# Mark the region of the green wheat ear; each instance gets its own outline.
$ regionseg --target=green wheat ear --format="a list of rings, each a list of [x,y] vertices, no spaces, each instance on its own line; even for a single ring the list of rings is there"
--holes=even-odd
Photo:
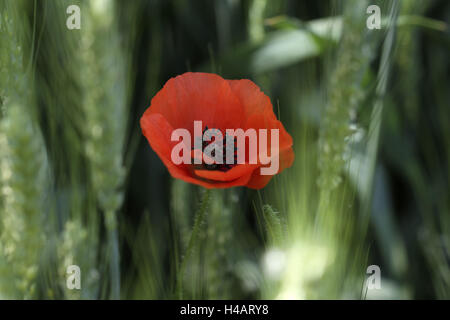
[[[282,244],[284,239],[284,230],[282,221],[279,212],[275,211],[270,205],[267,204],[262,207],[265,222],[266,230],[268,235],[268,239],[271,244],[276,246]]]
[[[122,204],[123,198],[122,188],[125,176],[125,169],[123,164],[124,144],[126,135],[127,117],[127,99],[128,63],[127,56],[120,40],[118,27],[113,22],[115,7],[113,1],[105,1],[101,3],[93,2],[86,6],[84,12],[84,19],[81,36],[81,61],[80,78],[83,95],[82,105],[86,117],[85,136],[86,140],[85,149],[90,169],[93,188],[97,202],[104,214],[105,225],[108,231],[108,255],[111,280],[111,297],[115,299],[120,298],[120,283],[119,254],[117,228],[117,214]]]
[[[45,242],[46,229],[43,222],[48,212],[44,206],[43,195],[47,195],[48,187],[48,163],[44,142],[36,120],[33,116],[33,87],[30,80],[29,63],[25,58],[24,50],[22,44],[26,36],[27,27],[20,20],[19,13],[24,3],[18,2],[5,2],[0,5],[0,40],[2,44],[0,48],[0,104],[1,109],[0,126],[0,297],[25,299],[36,298],[38,293],[37,281],[41,256]]]
[[[356,119],[356,115],[365,93],[363,86],[363,79],[375,54],[379,38],[367,33],[365,23],[366,16],[361,14],[368,7],[368,1],[356,1],[352,0],[347,2],[344,10],[342,38],[336,55],[328,86],[328,102],[324,111],[324,116],[321,124],[319,146],[319,167],[321,171],[318,182],[322,190],[333,190],[343,181],[341,176],[346,162],[344,158],[344,154],[348,145],[348,140],[353,131],[351,125]]]
[[[42,196],[45,192],[47,175],[47,162],[44,144],[39,132],[32,122],[26,110],[20,104],[8,105],[8,111],[1,123],[0,136],[1,193],[3,201],[0,211],[1,230],[0,241],[0,295],[13,298],[36,298],[37,288],[36,282],[39,266],[39,259],[42,253],[45,242],[45,228],[43,223],[46,213]]]

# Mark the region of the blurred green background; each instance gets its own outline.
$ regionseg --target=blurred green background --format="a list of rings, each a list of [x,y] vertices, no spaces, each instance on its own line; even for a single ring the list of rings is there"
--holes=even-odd
[[[175,299],[450,299],[450,183],[449,36],[450,2],[445,0],[421,1],[332,0],[326,1],[281,0],[140,0],[130,1],[84,0],[0,0],[0,299]],[[188,71],[214,72],[228,79],[250,78],[270,97],[276,113],[294,139],[295,162],[261,191],[239,188],[213,191],[205,195],[204,189],[173,179],[141,134],[139,120],[154,95],[168,79]],[[374,4],[381,8],[381,29],[367,29],[367,6]],[[80,7],[81,29],[69,30],[66,26],[69,5]],[[69,289],[67,267],[75,264],[81,269],[81,289]],[[367,287],[369,265],[378,265],[381,273],[381,290]],[[195,216],[199,233],[189,246]]]

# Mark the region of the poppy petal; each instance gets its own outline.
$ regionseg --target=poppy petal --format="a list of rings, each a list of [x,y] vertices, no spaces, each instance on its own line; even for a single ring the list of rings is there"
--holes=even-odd
[[[186,176],[191,176],[188,168],[185,164],[175,165],[171,159],[171,152],[173,148],[178,142],[171,141],[171,135],[173,131],[173,128],[161,114],[151,114],[150,112],[146,112],[141,119],[141,126],[144,134],[152,148],[163,162],[164,164],[172,175],[177,175],[177,177]]]
[[[260,168],[254,171],[252,176],[250,180],[247,184],[246,187],[254,189],[260,189],[266,186],[272,178],[272,175],[261,175]],[[295,157],[293,152],[291,148],[283,150],[280,154],[280,162],[279,169],[277,174],[282,172],[285,168],[289,168],[293,163]]]
[[[257,164],[241,164],[243,165],[238,165],[232,168],[227,171],[211,170],[195,170],[195,174],[200,177],[211,180],[222,181],[230,181],[234,180],[243,175],[253,172],[258,166]]]
[[[203,127],[215,128],[223,131],[227,128],[233,128],[241,126],[243,119],[243,106],[231,89],[229,83],[218,75],[205,73],[193,73],[189,72],[171,79],[167,81],[163,88],[156,94],[151,103],[150,113],[161,113],[174,128],[187,128],[192,134],[194,121],[202,121]]]
[[[267,110],[272,110],[272,105],[269,97],[263,93],[257,85],[251,81],[247,79],[243,79],[239,80],[227,80],[231,88],[234,93],[239,99],[244,109],[245,114],[245,118],[248,118],[251,114],[256,113],[263,113]]]

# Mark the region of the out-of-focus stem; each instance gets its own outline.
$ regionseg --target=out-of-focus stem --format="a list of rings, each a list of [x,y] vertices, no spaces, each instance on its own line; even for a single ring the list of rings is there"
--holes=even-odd
[[[120,300],[120,258],[118,242],[118,234],[117,229],[116,216],[114,212],[112,212],[107,215],[109,215],[112,223],[108,226],[108,230],[109,254],[109,263],[111,286],[111,294],[110,298],[116,300]]]
[[[378,75],[378,83],[376,89],[377,99],[375,102],[373,110],[371,115],[371,119],[368,134],[368,139],[367,148],[369,177],[367,182],[370,189],[373,189],[373,180],[377,156],[383,108],[383,98],[385,94],[390,67],[390,57],[394,47],[396,30],[395,26],[398,14],[398,6],[397,2],[394,2],[391,11],[390,19],[391,25],[384,43]],[[370,196],[373,192],[368,192],[369,199],[363,199],[362,208],[362,212],[368,217],[371,199]]]
[[[197,245],[199,235],[200,227],[203,223],[205,216],[207,206],[209,202],[210,194],[211,190],[205,190],[203,196],[202,200],[198,209],[196,212],[195,217],[194,224],[188,244],[184,258],[182,260],[177,276],[176,292],[179,299],[183,299],[183,282],[184,276],[186,269],[187,263],[192,255]]]

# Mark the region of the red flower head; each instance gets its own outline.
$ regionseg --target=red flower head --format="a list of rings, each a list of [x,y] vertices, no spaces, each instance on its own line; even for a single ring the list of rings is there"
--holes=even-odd
[[[244,186],[256,189],[262,188],[269,182],[273,175],[292,165],[294,158],[292,137],[287,133],[281,122],[276,119],[270,99],[250,80],[226,80],[215,74],[201,73],[186,73],[169,80],[151,101],[151,105],[145,112],[140,121],[142,131],[152,148],[161,159],[173,177],[209,188],[226,188],[236,186]],[[228,129],[243,129],[239,132],[266,132],[265,140],[257,135],[258,142],[252,145],[252,138],[250,134],[237,139],[237,135],[228,140]],[[208,154],[206,149],[214,143],[219,146],[219,136],[204,138],[213,129],[223,137],[219,147]],[[181,129],[183,133],[189,135],[189,139],[184,139],[180,143],[180,134],[174,135],[175,129]],[[224,159],[230,146],[234,147],[230,153],[232,162]],[[174,156],[193,161],[178,161]],[[267,169],[275,167],[275,173]],[[216,162],[210,158],[215,156]],[[237,160],[245,158],[244,162]],[[276,166],[271,165],[276,160]],[[240,151],[242,157],[238,156]]]

